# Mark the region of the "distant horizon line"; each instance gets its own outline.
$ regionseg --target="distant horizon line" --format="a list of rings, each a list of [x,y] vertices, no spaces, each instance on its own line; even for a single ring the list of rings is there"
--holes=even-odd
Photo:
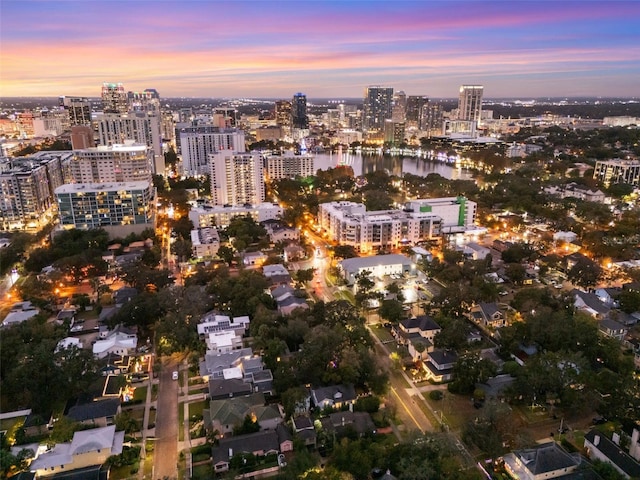
[[[640,101],[640,96],[613,96],[591,95],[580,95],[576,96],[554,96],[522,97],[513,96],[507,97],[484,97],[482,101],[493,100],[491,101],[518,100],[588,100],[592,99],[597,100],[635,100]],[[227,96],[216,97],[202,96],[172,96],[162,97],[161,95],[160,99],[172,100],[170,99],[193,100],[201,99],[206,100],[239,100],[243,99],[252,100],[279,101],[289,97],[257,97],[239,96],[235,97]],[[55,96],[0,96],[0,101],[5,101],[11,99],[58,99],[61,97],[80,97],[100,100],[101,96],[67,95],[57,95]],[[365,97],[311,97],[307,96],[307,100],[330,100],[334,101],[343,100],[357,100],[362,101]],[[431,97],[427,95],[407,95],[407,97],[412,96],[425,96],[431,99],[438,100],[457,101],[459,97]]]

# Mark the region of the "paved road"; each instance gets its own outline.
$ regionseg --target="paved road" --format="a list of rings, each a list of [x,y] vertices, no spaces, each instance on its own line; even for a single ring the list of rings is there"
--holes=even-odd
[[[163,366],[159,378],[159,383],[156,418],[156,442],[154,454],[154,472],[153,479],[178,479],[177,465],[178,441],[178,410],[177,406],[178,396],[178,381],[172,380],[172,372],[178,369],[178,362],[165,358],[161,360]]]

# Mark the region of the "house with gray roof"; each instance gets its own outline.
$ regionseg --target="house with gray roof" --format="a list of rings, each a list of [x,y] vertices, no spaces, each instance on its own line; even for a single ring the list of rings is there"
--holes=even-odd
[[[611,308],[605,305],[594,293],[585,292],[575,289],[569,292],[574,299],[574,305],[576,309],[583,311],[596,318],[603,318],[608,314]]]
[[[598,328],[601,333],[606,336],[617,340],[622,342],[625,336],[629,331],[628,327],[608,316],[598,321]]]
[[[516,450],[508,454],[503,457],[506,470],[512,478],[531,480],[558,478],[563,477],[576,471],[582,463],[579,454],[570,454],[564,450],[561,446],[554,442],[548,442],[529,449]]]
[[[397,327],[392,328],[392,333],[400,344],[405,345],[414,361],[424,359],[428,353],[434,349],[434,337],[441,331],[441,327],[430,316],[425,315],[402,320]]]
[[[204,425],[207,430],[211,432],[216,430],[224,436],[233,432],[234,427],[241,424],[247,415],[251,415],[260,426],[261,430],[275,429],[283,420],[282,414],[277,406],[273,405],[265,405],[265,398],[263,393],[254,393],[246,396],[241,397],[213,400],[209,403],[209,408],[203,410]]]
[[[297,296],[294,288],[289,285],[281,285],[271,290],[271,295],[276,302],[279,312],[284,315],[287,315],[297,308],[309,309],[309,307],[305,299]]]
[[[334,433],[338,436],[346,434],[349,429],[353,429],[360,437],[376,433],[376,427],[369,413],[363,412],[340,411],[332,413],[327,416],[320,419],[323,429],[330,433]]]
[[[589,458],[593,460],[599,460],[610,464],[622,475],[626,478],[640,478],[640,463],[634,458],[623,450],[619,444],[614,442],[601,432],[597,430],[593,429],[584,436],[584,447]],[[637,446],[638,440],[638,430],[635,428],[632,438],[632,449],[634,442]]]
[[[102,427],[112,425],[114,421],[115,416],[120,413],[121,409],[120,400],[117,398],[110,398],[84,403],[79,403],[71,407],[65,415],[72,420],[83,424]]]
[[[338,385],[332,385],[311,390],[311,397],[315,406],[321,409],[327,407],[340,408],[344,405],[352,404],[357,400],[357,395],[354,386],[350,384],[342,384]]]
[[[305,415],[300,415],[302,416],[292,417],[291,421],[293,429],[296,435],[304,442],[305,446],[309,447],[310,446],[315,448],[317,438],[313,421],[309,416]]]
[[[452,380],[453,376],[453,368],[458,359],[458,355],[453,350],[442,350],[440,349],[427,353],[427,360],[423,362],[423,366],[428,378],[438,383]]]
[[[229,470],[230,461],[235,455],[242,454],[250,454],[261,457],[271,454],[277,454],[283,451],[289,451],[292,446],[290,438],[286,438],[279,436],[279,432],[282,436],[282,429],[277,430],[267,430],[250,434],[226,437],[220,439],[217,447],[213,447],[212,452],[212,460],[214,472],[225,472]],[[252,475],[258,476],[260,472],[252,472]]]
[[[229,398],[249,395],[253,392],[251,385],[240,379],[234,378],[227,379],[223,378],[209,379],[209,397],[211,400],[222,399],[227,399]]]
[[[487,303],[481,302],[476,305],[472,306],[468,314],[467,315],[470,320],[479,325],[484,327],[499,328],[507,325],[505,314],[502,312],[497,303],[493,302]]]
[[[250,347],[219,354],[207,353],[204,357],[204,361],[200,363],[199,371],[201,376],[207,380],[210,378],[222,378],[224,369],[236,367],[241,363],[243,358],[250,357],[254,354]]]

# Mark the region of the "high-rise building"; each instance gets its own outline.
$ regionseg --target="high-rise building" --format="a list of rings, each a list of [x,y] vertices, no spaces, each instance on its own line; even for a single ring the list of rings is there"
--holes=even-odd
[[[183,126],[176,126],[176,136],[178,152],[182,157],[182,165],[183,173],[190,176],[205,175],[210,174],[209,155],[220,152],[235,152],[242,153],[246,151],[244,131],[237,129],[225,129],[209,125]]]
[[[40,152],[28,157],[13,158],[3,159],[0,163],[0,230],[27,229],[37,229],[52,218],[49,215],[54,202],[53,190],[64,183],[63,171],[73,152],[65,152]]]
[[[238,124],[239,117],[237,109],[233,107],[215,107],[213,110],[213,124],[221,128],[236,128]]]
[[[309,129],[309,124],[307,110],[307,99],[305,94],[301,93],[296,93],[293,97],[292,102],[292,106],[291,110],[292,114],[292,127],[295,129]]]
[[[266,159],[266,175],[269,180],[278,180],[286,178],[307,177],[314,175],[316,173],[314,167],[314,157],[311,155],[295,155],[291,154],[268,156]]]
[[[404,91],[398,91],[393,95],[392,117],[393,121],[398,123],[405,122],[406,118],[407,110],[407,97]]]
[[[126,113],[128,110],[128,105],[127,96],[122,83],[103,83],[102,90],[103,113]]]
[[[437,103],[429,103],[423,107],[421,123],[421,129],[427,132],[427,136],[441,135],[443,132],[443,122],[444,118],[441,104]]]
[[[61,96],[59,99],[59,105],[68,113],[69,121],[71,126],[80,125],[91,125],[91,111],[92,109],[90,100],[85,97],[73,97]]]
[[[458,113],[458,119],[460,120],[474,122],[474,126],[478,126],[481,118],[481,114],[483,93],[483,86],[475,85],[462,85],[459,92]]]
[[[132,233],[138,234],[146,229],[155,228],[155,190],[152,183],[148,181],[98,184],[68,184],[58,187],[55,191],[60,221],[60,228],[65,229],[81,229],[85,230],[101,228],[107,231],[110,237],[123,237]]]
[[[222,152],[209,155],[211,190],[211,194],[214,205],[240,205],[249,204],[253,205],[263,203],[265,199],[265,190],[263,170],[264,158],[261,154],[255,153]]]
[[[428,105],[429,100],[427,96],[410,96],[407,98],[406,119],[407,126],[421,129],[424,129],[422,124],[423,112],[426,105]]]
[[[151,181],[153,155],[145,144],[137,144],[130,140],[123,144],[116,144],[109,146],[102,146],[74,151],[70,167],[71,176],[75,183],[95,183],[145,181]]]
[[[156,89],[146,89],[141,92],[133,92],[131,91],[127,93],[128,103],[128,108],[130,111],[143,112],[152,112],[160,115],[160,96]]]
[[[153,169],[153,173],[160,174],[164,173],[164,160],[162,148],[162,141],[160,117],[156,113],[138,111],[140,112],[131,112],[124,114],[104,114],[98,117],[98,144],[106,146],[124,144],[130,140],[148,146],[152,151],[154,156]]]
[[[365,89],[363,113],[363,130],[367,133],[383,132],[385,120],[392,117],[393,88],[389,87],[374,86],[370,86]]]
[[[385,120],[384,135],[384,142],[392,144],[394,146],[398,146],[404,142],[405,138],[405,122],[395,122],[391,119]]]
[[[285,133],[290,133],[292,118],[292,106],[291,102],[285,100],[275,101],[275,112],[276,124],[281,127],[282,127]]]

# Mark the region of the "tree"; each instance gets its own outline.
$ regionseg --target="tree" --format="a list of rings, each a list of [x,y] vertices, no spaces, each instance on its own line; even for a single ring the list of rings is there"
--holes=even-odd
[[[132,416],[131,411],[123,411],[115,417],[114,422],[117,431],[125,431],[125,433],[130,434],[135,432],[140,431],[140,425],[139,421]]]
[[[230,247],[226,245],[223,245],[218,248],[217,256],[223,260],[227,263],[227,265],[231,266],[235,258],[235,254],[234,250]]]
[[[378,311],[379,316],[384,319],[394,323],[398,323],[404,316],[404,311],[400,302],[396,300],[383,300],[381,305]]]
[[[247,414],[244,418],[242,423],[233,427],[233,435],[239,435],[251,433],[255,433],[260,431],[260,426],[256,419],[255,415],[251,414],[252,415]]]
[[[640,291],[628,290],[623,290],[620,294],[618,298],[621,310],[629,314],[640,310]]]
[[[307,269],[303,269],[299,270],[295,273],[295,277],[298,282],[303,283],[309,282],[312,281],[315,273],[315,269],[314,268],[311,268]]]
[[[490,361],[486,359],[481,359],[476,355],[471,354],[460,357],[454,366],[453,373],[454,379],[449,385],[449,390],[454,393],[466,394],[470,394],[474,391],[476,383],[484,383],[489,378],[496,374],[496,366]]]
[[[588,259],[581,259],[567,272],[568,279],[573,283],[585,288],[595,286],[601,279],[603,272],[602,268],[596,263]]]
[[[522,284],[526,277],[526,269],[522,264],[518,263],[510,263],[505,266],[505,273],[512,282],[517,285]]]
[[[351,245],[338,245],[333,248],[334,256],[336,258],[346,259],[358,257],[358,254],[355,248]]]

